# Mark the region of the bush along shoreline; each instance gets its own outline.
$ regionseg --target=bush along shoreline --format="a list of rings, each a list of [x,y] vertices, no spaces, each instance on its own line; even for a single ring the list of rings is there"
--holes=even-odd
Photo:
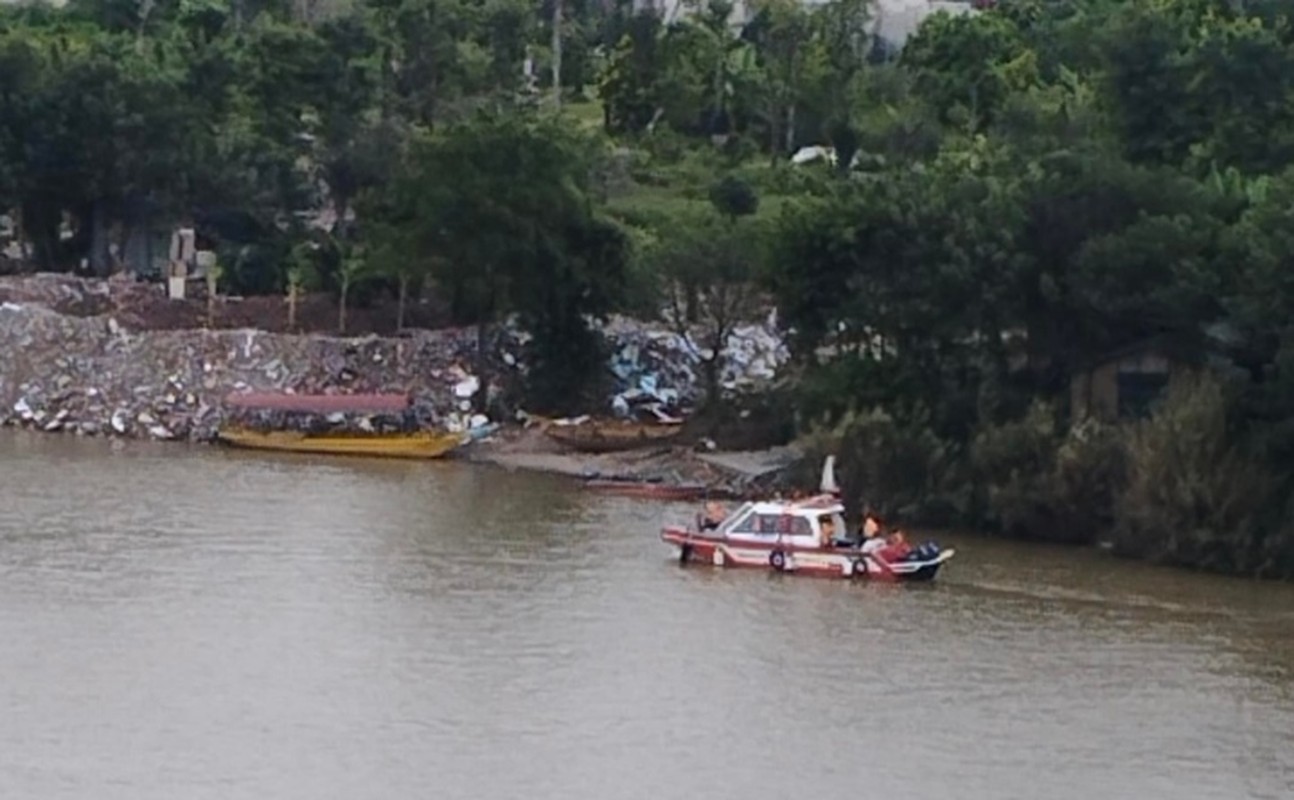
[[[831,427],[820,426],[805,438],[806,468],[826,453],[837,453],[845,496],[862,498],[881,514],[910,524],[967,528],[1016,539],[1102,547],[1120,556],[1170,566],[1267,579],[1294,580],[1294,512],[1288,499],[1288,472],[1263,459],[1272,443],[1266,430],[1245,430],[1237,422],[1243,387],[1210,372],[1191,372],[1175,377],[1150,415],[1133,421],[1103,422],[1088,418],[1071,426],[1067,415],[1044,403],[1034,403],[1022,419],[981,429],[967,445],[945,441],[919,423],[905,423],[882,411],[848,415]]]

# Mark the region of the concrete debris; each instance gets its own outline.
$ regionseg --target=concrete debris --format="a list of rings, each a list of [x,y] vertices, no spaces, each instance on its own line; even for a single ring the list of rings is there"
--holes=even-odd
[[[109,302],[106,284],[23,278],[0,283],[0,344],[7,356],[0,363],[0,424],[87,434],[209,441],[228,417],[223,400],[232,391],[287,391],[299,393],[410,393],[417,424],[468,433],[475,439],[491,436],[498,426],[476,410],[492,407],[527,370],[520,357],[530,336],[510,325],[497,326],[488,345],[492,380],[484,381],[467,366],[477,364],[478,345],[475,328],[408,331],[393,338],[281,334],[252,329],[145,329]],[[623,417],[637,410],[672,423],[702,398],[705,352],[691,339],[661,325],[614,316],[603,329],[613,353],[609,366],[617,384],[609,406]],[[772,379],[788,355],[772,319],[738,327],[727,339],[719,382],[726,391],[742,391]],[[296,418],[266,416],[260,424],[302,427],[312,423]],[[381,430],[385,420],[348,421]]]
[[[0,343],[7,355],[0,363],[0,423],[48,430],[68,430],[84,435],[106,434],[164,439],[209,440],[227,417],[223,400],[233,390],[357,393],[410,392],[417,421],[429,425],[442,425],[460,413],[464,384],[479,388],[481,382],[462,367],[475,356],[475,331],[459,329],[419,333],[392,339],[281,335],[253,331],[130,331],[101,318],[65,315],[34,304],[0,309]],[[467,413],[461,429],[485,428],[489,421]],[[287,425],[305,425],[301,420],[286,420]]]

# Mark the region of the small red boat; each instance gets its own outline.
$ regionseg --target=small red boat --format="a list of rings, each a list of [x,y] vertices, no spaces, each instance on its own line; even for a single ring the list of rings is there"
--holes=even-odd
[[[659,482],[607,479],[591,479],[585,481],[583,485],[586,489],[625,496],[668,501],[691,501],[722,496],[726,497],[727,493],[717,491],[703,484],[696,483],[682,484],[671,484]]]

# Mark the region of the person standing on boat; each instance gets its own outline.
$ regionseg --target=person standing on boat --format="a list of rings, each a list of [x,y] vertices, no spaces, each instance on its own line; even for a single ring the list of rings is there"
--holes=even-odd
[[[868,506],[864,511],[863,520],[863,534],[865,539],[870,539],[881,535],[883,525],[878,515],[872,507]]]
[[[873,552],[886,546],[886,541],[883,535],[883,523],[872,507],[868,506],[865,511],[862,526],[863,541],[862,548],[864,552]]]
[[[714,530],[718,528],[727,515],[726,509],[719,503],[715,501],[708,501],[705,505],[705,510],[699,525],[699,529],[703,531],[710,530]]]
[[[822,516],[819,520],[821,535],[820,545],[824,548],[829,548],[834,546],[835,530],[834,520],[829,516]]]

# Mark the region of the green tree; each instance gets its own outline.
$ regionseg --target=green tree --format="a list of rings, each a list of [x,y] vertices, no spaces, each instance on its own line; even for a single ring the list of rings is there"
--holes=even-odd
[[[707,406],[718,406],[722,399],[722,376],[727,365],[725,354],[735,327],[759,313],[757,279],[763,232],[758,223],[749,217],[729,216],[717,210],[681,221],[670,234],[657,241],[647,256],[661,282],[661,294],[666,298],[669,322],[679,334],[695,342],[699,352]]]
[[[1010,91],[1026,88],[1037,80],[1036,56],[1026,45],[1017,28],[1006,17],[996,14],[952,15],[942,12],[929,17],[904,46],[900,62],[916,75],[916,89],[950,122],[957,120],[970,132],[982,131],[991,121]]]
[[[663,102],[661,76],[666,68],[662,44],[663,30],[660,17],[649,11],[631,17],[621,38],[613,44],[606,67],[599,81],[598,94],[604,109],[604,128],[611,133],[641,132],[653,123]]]
[[[836,152],[838,167],[842,173],[849,171],[859,144],[854,105],[858,99],[857,86],[864,77],[873,46],[872,21],[872,0],[828,0],[813,11],[815,49],[809,69],[817,86],[813,91],[821,129]]]
[[[759,64],[763,72],[766,123],[768,132],[767,149],[773,157],[793,151],[796,143],[797,112],[804,101],[807,63],[812,45],[813,20],[805,6],[794,0],[764,0],[755,6],[755,15],[742,34],[755,45]]]
[[[1236,166],[1246,170],[1268,170],[1287,163],[1294,152],[1294,121],[1287,100],[1294,88],[1294,42],[1288,18],[1249,12],[1241,5],[1201,0],[1194,2],[1131,4],[1111,14],[1099,40],[1105,66],[1106,88],[1130,158],[1179,165],[1190,159],[1203,165]]]
[[[433,251],[432,275],[457,301],[458,313],[478,326],[479,370],[487,376],[490,330],[511,313],[533,334],[531,387],[537,404],[552,408],[568,403],[592,377],[599,360],[597,336],[588,323],[613,308],[624,280],[628,243],[622,230],[597,215],[587,195],[592,143],[561,127],[559,121],[512,114],[477,117],[418,142],[400,183],[392,223],[410,226],[408,258],[424,258]]]
[[[468,8],[456,0],[366,0],[373,18],[372,30],[378,41],[378,64],[381,87],[381,107],[385,117],[399,116],[419,125],[431,128],[439,121],[443,107],[464,91],[465,70],[459,46],[472,28]]]

